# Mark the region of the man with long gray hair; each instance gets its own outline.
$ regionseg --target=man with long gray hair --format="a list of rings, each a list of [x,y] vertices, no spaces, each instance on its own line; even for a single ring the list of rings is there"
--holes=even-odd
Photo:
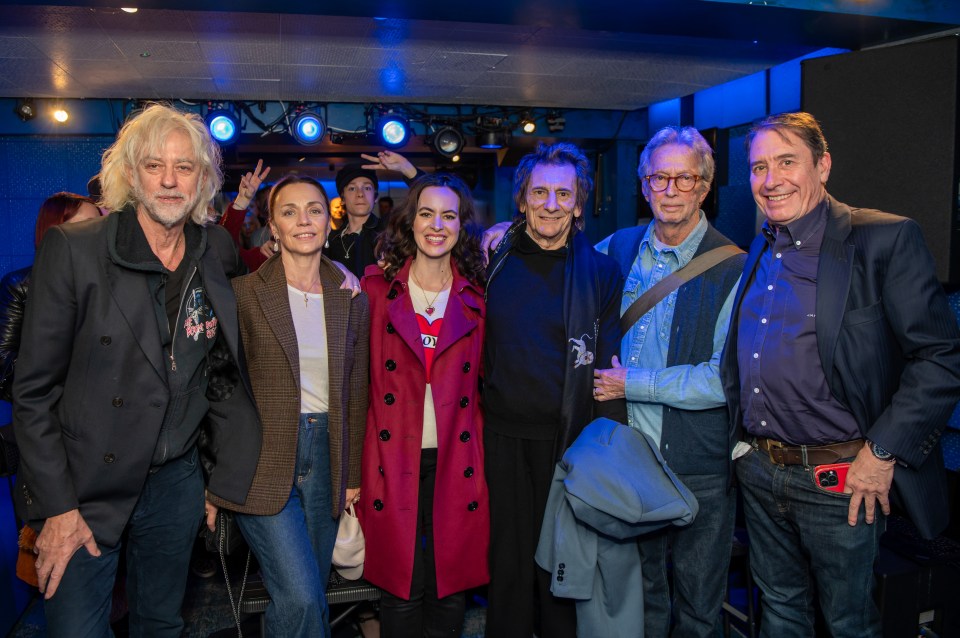
[[[225,499],[244,503],[259,456],[259,424],[253,402],[233,362],[240,361],[235,301],[228,278],[244,269],[231,239],[221,226],[205,227],[207,203],[221,187],[220,152],[200,118],[155,103],[128,121],[102,159],[102,205],[114,212],[97,220],[52,228],[38,250],[14,387],[14,422],[21,451],[18,504],[22,517],[38,531],[36,565],[50,636],[107,635],[112,590],[121,549],[126,551],[131,635],[180,636],[183,624],[180,614],[191,550],[204,509],[204,484],[197,442],[203,428],[209,440],[206,489]]]

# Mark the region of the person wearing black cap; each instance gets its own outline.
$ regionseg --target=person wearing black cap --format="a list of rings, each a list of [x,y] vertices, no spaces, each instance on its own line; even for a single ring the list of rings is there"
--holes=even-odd
[[[384,222],[372,213],[379,185],[375,171],[363,168],[361,164],[348,164],[337,173],[336,186],[344,207],[346,223],[338,229],[331,232],[324,253],[330,258],[343,264],[356,276],[361,277],[366,266],[377,262],[374,249],[378,236],[385,226]]]

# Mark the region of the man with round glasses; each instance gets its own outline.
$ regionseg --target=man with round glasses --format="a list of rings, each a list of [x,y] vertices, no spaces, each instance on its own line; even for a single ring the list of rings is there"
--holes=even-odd
[[[627,399],[628,423],[656,440],[669,466],[697,498],[700,510],[693,524],[685,528],[669,527],[639,539],[643,578],[644,636],[658,638],[672,635],[713,636],[724,596],[735,512],[735,493],[729,486],[728,415],[719,374],[720,355],[726,338],[733,297],[746,256],[732,253],[728,258],[667,294],[626,331],[621,346],[622,365],[615,356],[610,369],[595,370],[595,389],[598,400]],[[641,154],[639,170],[642,192],[653,210],[653,223],[620,230],[596,246],[619,262],[625,278],[621,315],[645,292],[704,253],[733,243],[712,227],[700,207],[709,192],[716,169],[710,146],[694,127],[666,127],[655,134]],[[672,550],[674,600],[671,604],[666,572]]]

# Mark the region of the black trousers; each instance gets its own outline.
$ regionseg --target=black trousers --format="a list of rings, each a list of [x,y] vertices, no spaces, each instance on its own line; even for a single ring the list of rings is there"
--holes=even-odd
[[[465,613],[465,593],[459,592],[441,599],[437,597],[437,584],[433,532],[433,508],[436,477],[437,452],[435,448],[421,450],[416,543],[411,585],[410,600],[405,600],[383,590],[380,602],[381,638],[457,638],[461,635]]]
[[[534,633],[541,638],[576,638],[576,614],[573,600],[554,597],[550,592],[550,574],[536,565],[534,559],[550,485],[554,470],[553,441],[532,440],[503,436],[485,428],[484,435],[486,473],[490,497],[491,529],[490,565],[491,579],[488,589],[488,606],[486,624],[486,638],[530,638]]]

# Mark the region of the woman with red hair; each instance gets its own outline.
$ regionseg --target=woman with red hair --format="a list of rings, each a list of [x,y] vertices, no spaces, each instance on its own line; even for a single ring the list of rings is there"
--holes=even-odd
[[[9,273],[0,281],[0,398],[11,402],[14,366],[19,348],[24,308],[32,265]],[[59,192],[46,199],[40,207],[35,230],[35,248],[39,246],[44,235],[49,228],[65,223],[74,223],[100,217],[100,211],[94,201],[87,197],[67,192]]]
[[[0,398],[9,402],[12,398],[14,367],[19,351],[22,322],[32,266],[7,273],[0,282]],[[68,192],[59,192],[49,197],[40,207],[35,229],[35,249],[49,228],[65,223],[74,223],[100,217],[100,211],[93,199]],[[37,587],[37,578],[32,549],[37,534],[28,526],[24,526],[20,536],[21,557],[17,564],[17,575],[29,584]]]

